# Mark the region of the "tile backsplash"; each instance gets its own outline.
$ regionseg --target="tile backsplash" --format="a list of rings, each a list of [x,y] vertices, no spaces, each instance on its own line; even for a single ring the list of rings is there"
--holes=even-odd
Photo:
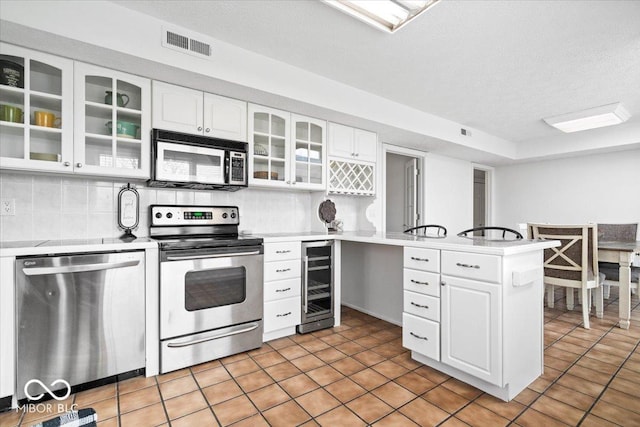
[[[0,199],[15,199],[15,216],[0,216],[0,241],[13,241],[68,239],[81,239],[101,237],[119,237],[123,232],[117,225],[117,195],[127,181],[117,181],[4,172],[0,173]],[[325,197],[320,193],[282,191],[251,188],[243,189],[236,192],[162,189],[151,188],[136,182],[136,188],[140,195],[140,224],[134,235],[148,236],[148,207],[152,204],[201,204],[238,205],[241,214],[240,229],[255,233],[300,232],[324,230],[317,215],[318,204]],[[336,203],[338,218],[343,219],[345,230],[372,229],[363,214],[372,198],[337,196],[330,195],[331,199]]]

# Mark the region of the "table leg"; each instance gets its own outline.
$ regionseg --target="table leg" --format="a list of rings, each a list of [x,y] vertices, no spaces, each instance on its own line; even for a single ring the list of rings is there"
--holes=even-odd
[[[630,288],[631,278],[631,272],[630,268],[632,252],[620,252],[619,267],[619,315],[620,319],[619,324],[620,328],[629,329],[630,325],[630,306],[631,292]]]

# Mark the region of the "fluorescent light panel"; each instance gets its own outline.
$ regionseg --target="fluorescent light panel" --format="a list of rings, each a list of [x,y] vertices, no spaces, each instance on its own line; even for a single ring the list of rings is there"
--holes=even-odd
[[[542,119],[548,124],[564,132],[568,133],[597,128],[620,124],[628,120],[631,116],[625,108],[619,103],[614,103],[577,112]]]
[[[414,18],[438,2],[440,0],[323,0],[325,3],[366,23],[384,31],[393,33]]]

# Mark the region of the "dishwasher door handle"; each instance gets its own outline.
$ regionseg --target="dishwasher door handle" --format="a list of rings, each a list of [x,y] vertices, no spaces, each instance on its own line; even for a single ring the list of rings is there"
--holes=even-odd
[[[213,340],[227,337],[244,333],[252,331],[259,327],[259,323],[254,323],[247,327],[243,327],[239,329],[235,329],[228,332],[225,332],[189,341],[181,342],[168,343],[166,347],[173,348],[177,348],[190,346]]]
[[[136,266],[140,263],[140,260],[130,260],[132,261],[127,261],[112,263],[102,263],[78,265],[59,266],[49,267],[39,267],[23,268],[23,273],[27,276],[32,276],[56,274],[86,272],[108,270]]]

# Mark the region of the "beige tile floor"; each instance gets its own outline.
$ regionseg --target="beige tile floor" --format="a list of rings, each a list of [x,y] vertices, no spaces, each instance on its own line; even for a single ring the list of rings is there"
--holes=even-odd
[[[567,312],[558,291],[556,309],[545,309],[545,373],[510,402],[505,403],[461,382],[411,360],[410,355],[401,345],[401,331],[399,327],[348,308],[342,308],[343,323],[340,327],[271,341],[259,349],[152,378],[139,377],[72,395],[68,401],[81,408],[90,407],[97,411],[101,427],[170,425],[175,426],[351,426],[466,426],[625,426],[640,425],[640,307],[636,296],[632,300],[632,327],[627,331],[617,328],[617,292],[613,289],[611,299],[606,302],[604,319],[591,318],[592,330],[582,329],[580,311]],[[0,426],[29,426],[54,414],[27,414],[11,411],[0,414]]]

